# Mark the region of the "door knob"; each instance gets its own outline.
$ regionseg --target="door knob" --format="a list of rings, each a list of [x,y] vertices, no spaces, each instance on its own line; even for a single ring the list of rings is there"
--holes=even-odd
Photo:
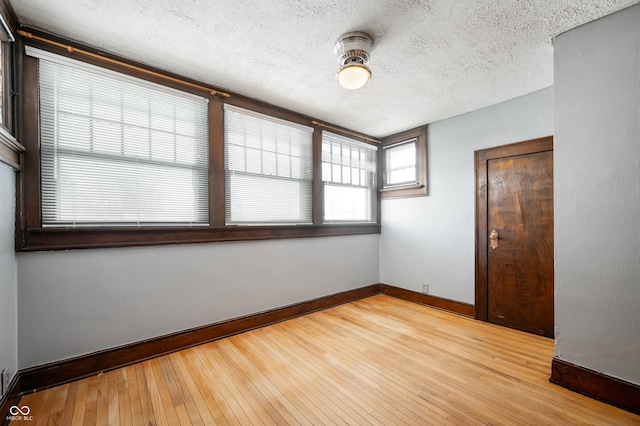
[[[498,248],[499,244],[498,243],[499,234],[498,233],[494,228],[489,235],[490,248],[494,250]]]

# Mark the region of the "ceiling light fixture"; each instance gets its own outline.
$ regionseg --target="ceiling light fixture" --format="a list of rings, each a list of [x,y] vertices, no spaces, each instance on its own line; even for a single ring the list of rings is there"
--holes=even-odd
[[[364,86],[371,79],[371,72],[368,66],[370,55],[370,51],[373,46],[373,39],[368,34],[358,31],[343,34],[337,41],[334,48],[334,52],[338,57],[340,68],[336,74],[336,78],[340,85],[346,89],[355,90]]]

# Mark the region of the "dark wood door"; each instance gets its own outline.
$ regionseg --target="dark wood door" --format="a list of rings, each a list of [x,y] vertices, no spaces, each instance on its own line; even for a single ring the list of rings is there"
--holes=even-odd
[[[485,211],[480,219],[485,223],[477,223],[477,244],[483,243],[483,247],[477,247],[478,253],[477,259],[486,264],[476,266],[476,304],[485,304],[483,320],[553,338],[553,154],[551,137],[483,151],[481,156],[476,153],[477,160],[481,157],[482,167],[477,167],[477,173],[482,173],[483,177],[477,176],[477,182],[484,186],[478,190],[478,197],[483,196]],[[484,274],[480,283],[483,287],[478,301],[478,274]],[[485,234],[485,238],[478,238],[481,232]]]

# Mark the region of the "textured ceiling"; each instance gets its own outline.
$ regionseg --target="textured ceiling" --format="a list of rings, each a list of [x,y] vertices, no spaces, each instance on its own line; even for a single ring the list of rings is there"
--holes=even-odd
[[[634,4],[639,0],[232,0],[10,0],[21,24],[46,31],[216,86],[375,136],[383,136],[490,105],[553,85],[553,37],[567,30]],[[338,86],[334,77],[338,67],[333,51],[335,41],[341,34],[354,30],[367,31],[374,39],[370,65],[373,75],[369,84],[358,91],[349,91]]]

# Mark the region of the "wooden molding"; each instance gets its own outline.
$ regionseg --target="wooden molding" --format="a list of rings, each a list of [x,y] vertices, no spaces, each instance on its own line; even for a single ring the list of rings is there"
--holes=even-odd
[[[640,415],[640,386],[632,383],[628,382],[555,358],[552,363],[550,382],[606,403]]]
[[[0,5],[0,12],[3,16],[10,30],[15,33],[18,26],[18,20],[12,6],[11,5],[8,0],[1,0]]]
[[[20,390],[29,392],[48,388],[93,375],[97,373],[114,369],[201,344],[293,318],[312,312],[324,309],[377,294],[380,288],[378,284],[343,292],[283,307],[166,335],[56,362],[20,371]]]
[[[312,194],[316,194],[318,196],[312,196],[312,223],[315,225],[322,225],[324,213],[324,183],[322,179],[322,131],[316,128],[313,133],[312,154]]]
[[[19,371],[14,377],[5,396],[0,402],[0,419],[6,418],[12,405],[16,404],[22,394],[52,387],[93,375],[100,372],[111,370],[204,343],[283,321],[317,311],[378,294],[382,294],[448,311],[454,313],[473,318],[476,312],[473,305],[432,296],[384,284],[374,284],[368,286],[331,295],[283,307],[159,337]],[[554,358],[550,382],[640,415],[640,386],[627,382]]]
[[[25,148],[6,130],[0,124],[0,162],[7,164],[17,171],[20,170],[20,153],[24,152]]]
[[[5,424],[6,417],[10,415],[10,408],[18,403],[20,396],[22,392],[20,385],[20,372],[16,373],[9,384],[8,389],[2,399],[0,399],[0,424]]]
[[[19,371],[17,375],[16,394],[41,390],[93,375],[100,372],[111,370],[159,356],[289,319],[377,294],[383,294],[445,310],[470,317],[474,316],[474,309],[472,305],[422,294],[384,284],[372,285],[254,314],[170,334],[47,364]]]
[[[380,293],[408,301],[425,305],[473,318],[475,314],[475,309],[473,305],[425,294],[384,284],[380,284]]]
[[[297,225],[253,226],[138,227],[120,227],[52,228],[27,228],[24,234],[25,241],[23,246],[18,247],[18,251],[32,251],[78,249],[184,244],[237,241],[334,236],[373,234],[379,234],[381,226],[376,223],[359,224]]]

